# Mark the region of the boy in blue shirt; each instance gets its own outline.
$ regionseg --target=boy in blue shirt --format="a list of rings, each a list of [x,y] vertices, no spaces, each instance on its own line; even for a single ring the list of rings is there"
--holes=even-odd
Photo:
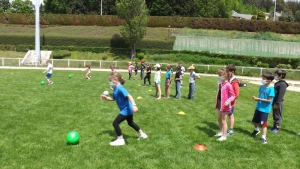
[[[251,98],[256,101],[257,101],[256,108],[252,121],[254,125],[255,129],[251,135],[252,136],[254,137],[260,133],[258,126],[259,123],[262,127],[262,136],[259,140],[262,144],[266,144],[267,142],[266,137],[267,129],[268,121],[267,123],[268,117],[268,115],[271,111],[273,98],[275,97],[274,87],[269,84],[273,81],[274,77],[271,73],[268,72],[262,75],[262,84],[259,89],[259,93],[258,97],[254,96]]]

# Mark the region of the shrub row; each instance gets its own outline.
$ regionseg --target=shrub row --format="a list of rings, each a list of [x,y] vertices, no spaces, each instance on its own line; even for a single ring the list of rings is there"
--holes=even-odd
[[[288,65],[286,68],[290,68],[296,69],[300,64],[300,58],[274,57],[247,56],[241,55],[220,54],[216,53],[212,53],[205,51],[201,52],[183,51],[164,50],[160,49],[139,48],[137,51],[139,53],[143,53],[143,58],[148,57],[145,59],[152,60],[158,62],[166,62],[171,61],[178,62],[182,61],[186,62],[202,64],[215,64],[224,65],[232,63],[238,66],[247,66],[268,67],[273,68],[282,66],[283,64]],[[101,53],[107,52],[112,53],[118,56],[124,55],[126,56],[130,56],[130,49],[126,48],[97,47],[77,46],[41,46],[41,50],[50,50],[55,51],[64,50],[73,51]],[[23,51],[34,50],[35,46],[33,45],[0,45],[0,50],[8,50]]]
[[[232,30],[254,32],[272,32],[288,34],[296,34],[300,33],[300,22],[291,22],[256,20],[230,19],[232,18],[210,18],[188,17],[164,16],[149,16],[148,27],[163,27],[180,28],[187,27],[197,29],[201,28],[204,29]],[[106,15],[81,15],[67,14],[43,14],[40,18],[40,23],[43,25],[82,25],[91,26],[95,25],[100,26],[119,26],[124,22],[116,16]],[[10,24],[34,24],[34,14],[5,14],[1,22],[6,23],[5,17]]]
[[[72,36],[57,36],[51,35],[53,36],[42,35],[40,40],[41,44],[41,46],[102,46],[116,48],[128,48],[129,46],[127,45],[122,37],[114,36],[110,38],[108,37],[94,37]],[[18,35],[8,34],[2,35],[0,33],[0,44],[24,45],[30,45],[35,43],[35,39],[34,35]],[[142,48],[161,49],[171,50],[173,48],[174,40],[175,39],[171,39],[167,40],[143,40],[135,46],[138,48]]]

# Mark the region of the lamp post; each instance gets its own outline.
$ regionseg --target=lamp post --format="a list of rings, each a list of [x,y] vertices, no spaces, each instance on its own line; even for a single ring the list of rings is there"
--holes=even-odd
[[[101,16],[102,14],[102,0],[101,1]]]
[[[39,2],[41,1],[37,0],[36,0],[35,9],[35,55],[36,55],[35,57],[36,67],[39,63],[40,65],[40,15],[39,17],[40,12],[39,7],[40,3]]]

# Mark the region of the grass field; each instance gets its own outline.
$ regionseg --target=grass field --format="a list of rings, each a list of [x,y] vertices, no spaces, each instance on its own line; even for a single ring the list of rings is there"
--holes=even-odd
[[[119,111],[115,102],[110,102],[99,99],[99,95],[105,90],[109,89],[107,76],[109,72],[92,72],[92,80],[85,80],[85,72],[79,71],[61,71],[55,70],[52,79],[55,83],[51,86],[40,85],[40,81],[45,80],[41,70],[12,70],[0,69],[1,81],[0,86],[1,92],[0,117],[1,121],[0,126],[0,168],[126,168],[130,169],[137,168],[168,168],[172,169],[213,168],[300,168],[299,159],[299,139],[296,135],[300,130],[298,107],[300,97],[298,93],[287,91],[285,98],[283,129],[279,134],[272,134],[269,130],[267,136],[268,144],[264,145],[257,142],[260,137],[252,138],[248,135],[254,130],[251,121],[256,103],[250,99],[252,95],[257,95],[258,86],[249,83],[247,87],[240,88],[240,94],[235,112],[236,121],[235,128],[235,135],[231,136],[224,142],[218,142],[213,135],[218,131],[217,118],[217,113],[215,109],[216,82],[218,78],[202,76],[197,82],[197,89],[194,102],[186,99],[188,91],[188,76],[184,76],[184,85],[181,89],[183,96],[179,102],[173,98],[166,100],[157,100],[153,97],[155,89],[154,87],[140,87],[141,80],[126,81],[125,86],[134,98],[139,108],[139,112],[134,115],[135,122],[148,134],[149,138],[145,140],[137,140],[138,134],[125,123],[120,124],[127,144],[121,147],[110,147],[109,142],[115,139],[116,135],[112,126],[112,122],[117,115]],[[77,131],[81,137],[79,145],[66,145],[65,135],[71,131]],[[207,151],[203,152],[197,151],[192,147],[198,143],[202,143],[207,147]],[[172,96],[175,94],[174,84],[171,89]],[[187,115],[178,115],[178,111],[183,111]],[[271,113],[269,117],[270,125],[273,121]],[[69,74],[73,74],[72,78],[68,78]],[[127,78],[127,72],[122,75]],[[136,100],[140,96],[142,100]]]

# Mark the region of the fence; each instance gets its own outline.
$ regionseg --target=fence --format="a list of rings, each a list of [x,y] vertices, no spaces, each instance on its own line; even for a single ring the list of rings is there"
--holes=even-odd
[[[110,66],[114,64],[117,70],[118,69],[127,69],[128,67],[128,62],[124,61],[115,61],[93,60],[85,60],[63,59],[50,59],[54,67],[69,68],[84,68],[86,64],[92,65],[91,66],[91,68],[97,69],[110,69]],[[263,73],[267,72],[271,72],[271,73],[275,72],[276,68],[268,68],[254,67],[250,67],[236,66],[236,75],[248,76],[255,77],[260,77]],[[204,73],[217,74],[218,70],[221,68],[225,67],[225,65],[211,65],[193,64],[197,73]],[[22,65],[21,62],[23,58],[0,58],[0,67],[3,66],[7,66],[18,67],[25,66],[27,65]],[[300,80],[300,70],[290,69],[283,69],[288,73],[287,78],[293,80]],[[173,65],[173,67],[177,65],[177,63],[160,63],[162,67],[162,70],[164,70],[166,65],[169,64]],[[150,63],[151,65],[155,65],[157,63]],[[47,65],[38,65],[44,67]],[[32,67],[32,65],[29,66]]]
[[[269,41],[265,40],[240,39],[234,39],[218,38],[199,36],[176,36],[176,40],[173,49],[176,50],[199,51],[209,51],[215,53],[236,54],[240,55],[263,56],[284,57],[295,58],[300,57],[299,52],[300,54],[300,43],[296,42]]]

